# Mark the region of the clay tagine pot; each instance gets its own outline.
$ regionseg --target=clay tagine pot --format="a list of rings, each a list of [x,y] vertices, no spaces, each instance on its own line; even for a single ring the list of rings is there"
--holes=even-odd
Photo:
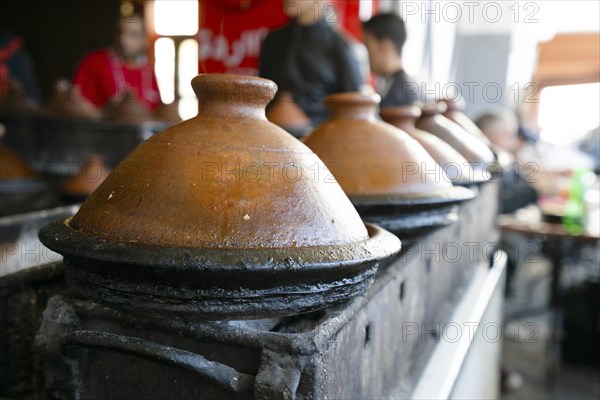
[[[143,124],[152,120],[152,115],[149,109],[143,104],[134,91],[130,90],[126,90],[121,97],[121,101],[111,101],[106,104],[103,110],[105,118],[119,124],[138,125]]]
[[[341,303],[363,292],[372,281],[378,261],[399,251],[400,243],[395,236],[374,225],[365,225],[338,184],[313,179],[315,164],[328,172],[316,155],[300,142],[266,119],[265,106],[272,98],[277,86],[271,81],[247,76],[208,74],[195,77],[191,83],[201,103],[199,115],[160,132],[140,145],[122,161],[72,218],[49,225],[40,231],[40,238],[46,246],[64,255],[66,281],[78,292],[107,305],[150,316],[175,316],[191,319],[244,319],[283,316],[313,311]]]
[[[494,154],[486,144],[469,133],[459,125],[452,121],[442,115],[446,108],[445,103],[425,103],[422,108],[422,114],[415,124],[416,128],[432,133],[449,144],[463,156],[470,164],[475,174],[475,179],[483,181],[491,179],[487,169],[492,166],[495,160]]]
[[[37,103],[27,96],[20,82],[10,78],[6,83],[6,92],[4,96],[0,96],[0,116],[35,116],[41,114],[40,108]]]
[[[110,171],[104,164],[101,156],[97,154],[92,154],[86,161],[81,169],[69,180],[63,185],[61,192],[63,199],[68,202],[82,202],[99,187],[109,174]]]
[[[6,129],[4,125],[0,123],[0,182],[15,180],[31,179],[36,175],[27,161],[18,154],[4,145],[3,140],[6,133]]]
[[[281,127],[294,136],[300,138],[305,136],[311,132],[312,130],[311,122],[309,118],[293,99],[292,93],[284,92],[278,94],[268,107],[266,115],[268,120]]]
[[[39,209],[47,208],[55,204],[56,198],[52,187],[39,176],[31,167],[28,162],[17,153],[5,146],[2,142],[5,132],[5,126],[0,122],[0,216],[16,214]]]
[[[181,121],[181,116],[180,118],[178,108],[179,102],[174,100],[172,103],[168,104],[160,103],[156,108],[153,113],[153,119],[158,121],[165,122],[176,123]]]
[[[57,118],[78,119],[83,119],[100,120],[102,115],[99,109],[98,109],[82,95],[80,89],[77,85],[73,85],[66,80],[58,80],[54,86],[54,93],[52,99],[48,105],[48,110],[49,114]]]
[[[326,97],[325,102],[331,116],[303,141],[330,167],[334,176],[365,220],[375,222],[404,238],[455,222],[457,218],[457,204],[474,196],[473,192],[463,187],[454,187],[442,169],[419,143],[405,132],[389,124],[376,119],[376,110],[381,98],[377,94],[341,93]]]
[[[443,115],[447,118],[459,125],[469,133],[476,137],[483,142],[488,146],[492,146],[488,139],[475,123],[468,117],[463,112],[464,106],[463,102],[458,100],[442,99],[441,102],[445,104],[446,110]]]
[[[421,108],[416,105],[407,105],[396,107],[388,107],[380,110],[380,115],[383,120],[401,129],[406,132],[419,142],[431,156],[442,168],[448,177],[454,184],[465,185],[481,182],[481,177],[476,176],[466,159],[450,145],[431,133],[419,129],[414,126],[421,113]]]

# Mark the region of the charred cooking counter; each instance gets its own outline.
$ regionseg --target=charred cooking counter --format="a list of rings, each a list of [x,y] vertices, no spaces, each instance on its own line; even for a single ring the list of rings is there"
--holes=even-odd
[[[494,252],[497,236],[494,222],[497,188],[495,183],[481,184],[478,196],[461,207],[460,222],[419,238],[380,268],[374,283],[364,296],[344,305],[305,315],[263,320],[194,323],[183,320],[135,318],[72,295],[64,294],[51,299],[38,340],[40,347],[49,361],[45,372],[51,396],[70,399],[76,393],[83,398],[189,398],[195,396],[206,398],[366,398],[409,397],[417,385],[439,347],[444,345],[442,329],[450,323],[453,314],[474,278],[502,261]],[[473,310],[486,304],[477,298],[471,306]],[[449,364],[440,373],[458,374]]]

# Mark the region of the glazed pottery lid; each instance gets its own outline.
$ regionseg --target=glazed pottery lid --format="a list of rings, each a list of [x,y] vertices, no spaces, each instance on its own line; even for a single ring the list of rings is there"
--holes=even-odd
[[[4,182],[7,181],[15,181],[24,179],[33,178],[35,174],[28,162],[15,152],[4,146],[3,141],[6,131],[6,127],[0,122],[0,160],[1,164],[0,173],[0,181]]]
[[[445,99],[439,100],[446,105],[446,110],[443,115],[459,125],[471,134],[475,136],[486,144],[486,145],[491,147],[491,143],[489,140],[477,125],[468,117],[463,112],[465,106],[464,102],[461,98],[457,99]]]
[[[379,113],[383,120],[406,131],[421,144],[432,157],[442,168],[448,177],[455,184],[464,185],[483,182],[489,179],[483,177],[481,173],[477,173],[472,169],[467,161],[460,153],[447,143],[438,137],[428,132],[419,129],[414,126],[417,119],[421,114],[421,109],[420,105],[405,105],[407,106],[390,107],[382,108]]]
[[[421,115],[425,117],[428,116],[440,115],[446,112],[448,108],[447,104],[444,102],[426,102],[421,105]]]
[[[196,319],[243,319],[290,315],[317,310],[341,303],[363,292],[373,280],[378,261],[400,251],[400,241],[392,234],[374,225],[364,224],[349,200],[318,157],[303,144],[266,119],[265,106],[272,98],[277,86],[271,81],[246,75],[198,75],[191,83],[200,101],[199,116],[175,125],[151,137],[122,161],[103,183],[84,203],[73,218],[45,226],[38,235],[46,246],[64,255],[66,281],[79,293],[111,306],[150,316],[176,315]]]
[[[176,100],[169,104],[162,103],[157,106],[153,113],[153,117],[155,120],[169,122],[180,122],[181,119],[178,108],[180,103]]]
[[[323,167],[317,168],[323,177],[316,177],[312,169],[322,164],[317,156],[305,146],[265,119],[264,108],[276,90],[275,84],[267,80],[245,76],[201,75],[193,79],[192,84],[201,103],[199,116],[173,126],[155,135],[137,147],[87,200],[69,223],[72,228],[84,233],[118,242],[143,244],[153,246],[178,246],[192,248],[268,248],[317,246],[350,243],[368,238],[367,232],[359,216],[336,182],[324,180],[328,171]]]
[[[447,110],[447,105],[443,102],[435,103],[432,102],[423,104],[422,111],[422,116],[417,120],[416,127],[423,130],[434,134],[455,148],[468,162],[472,163],[474,169],[484,169],[494,162],[494,155],[488,146],[482,141],[473,135],[466,131],[463,127],[442,115]]]
[[[444,176],[441,168],[418,142],[405,132],[374,117],[381,98],[376,94],[354,93],[341,93],[325,97],[325,102],[331,114],[330,118],[318,127],[304,141],[330,168],[333,174],[346,193],[350,198],[369,196],[435,197],[441,192],[452,188],[452,182]]]
[[[90,102],[82,96],[79,86],[73,85],[66,80],[58,80],[54,86],[54,91],[52,99],[48,105],[48,110],[52,116],[61,118],[88,119],[97,120],[101,118],[101,112]]]
[[[380,115],[386,122],[390,121],[394,121],[397,119],[410,119],[415,120],[421,116],[421,105],[413,104],[401,106],[391,107],[383,107],[380,111]]]
[[[146,123],[153,119],[151,112],[142,102],[133,90],[129,89],[122,94],[120,101],[116,102],[110,102],[105,105],[105,111],[106,117],[116,123],[123,124],[129,124],[134,125]]]
[[[462,111],[464,108],[464,100],[463,100],[459,98],[455,99],[444,98],[439,101],[445,105],[445,108],[444,113],[458,111]]]
[[[101,156],[97,154],[92,154],[86,161],[80,170],[70,179],[63,185],[62,190],[64,194],[76,196],[86,196],[94,192],[106,178],[110,172],[108,168],[104,164]]]
[[[411,104],[402,106],[384,107],[380,109],[379,114],[382,120],[401,129],[410,134],[415,131],[415,122],[421,115],[421,106],[419,102],[419,105],[415,104]]]
[[[38,104],[32,99],[26,96],[25,90],[19,81],[9,78],[5,85],[6,91],[0,98],[0,116],[34,116],[41,113]]]
[[[268,106],[266,114],[268,120],[283,128],[292,127],[299,127],[310,126],[311,122],[309,118],[306,114],[294,100],[292,94],[288,92],[278,93],[274,100]]]

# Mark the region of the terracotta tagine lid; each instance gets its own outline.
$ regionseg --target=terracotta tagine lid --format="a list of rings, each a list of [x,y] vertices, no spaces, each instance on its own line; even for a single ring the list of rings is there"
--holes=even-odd
[[[466,159],[450,145],[431,133],[419,129],[414,126],[421,113],[421,108],[416,105],[405,105],[407,106],[389,107],[380,110],[380,115],[383,120],[401,129],[406,132],[419,142],[431,156],[442,168],[448,177],[455,184],[467,184],[476,183],[481,181],[481,177],[476,176]]]
[[[20,180],[33,178],[35,175],[28,162],[15,152],[7,147],[3,143],[3,139],[6,133],[6,129],[3,124],[0,124],[0,181]]]
[[[491,144],[488,139],[475,123],[463,113],[464,107],[464,102],[458,100],[442,99],[441,102],[445,103],[446,109],[443,115],[447,118],[459,125],[468,132],[483,142],[489,147]]]
[[[292,94],[288,92],[279,93],[273,101],[268,106],[266,115],[268,120],[281,127],[296,137],[302,137],[307,135],[312,129],[311,122],[309,118],[303,110],[298,105],[294,100]]]
[[[0,93],[0,116],[30,116],[39,115],[41,112],[37,103],[27,96],[21,84],[17,81],[13,79],[9,79],[5,88],[5,93]]]
[[[80,89],[77,85],[73,85],[66,80],[60,80],[55,83],[53,96],[51,101],[48,105],[48,111],[52,116],[60,118],[77,119],[84,119],[99,120],[102,115],[99,109],[98,109],[82,95]]]
[[[486,175],[485,170],[494,163],[494,154],[486,144],[469,133],[459,125],[450,120],[442,115],[446,108],[444,103],[425,103],[422,108],[422,114],[416,123],[416,127],[422,130],[432,133],[449,144],[461,154],[471,165],[477,174]]]
[[[5,134],[5,126],[0,122],[0,216],[11,215],[48,208],[56,204],[56,196],[52,187],[46,182],[33,170],[28,162],[17,153],[3,145],[2,140]]]
[[[178,108],[179,102],[174,100],[172,103],[168,104],[160,103],[156,108],[153,113],[153,119],[158,121],[175,123],[181,121],[181,117],[180,117]]]
[[[421,224],[431,223],[432,219],[427,220],[418,210],[428,209],[431,214],[435,208],[446,207],[449,203],[454,204],[472,197],[473,193],[466,189],[453,187],[452,183],[441,168],[418,142],[405,132],[389,124],[375,118],[380,98],[375,94],[353,93],[342,93],[326,96],[325,102],[331,116],[303,141],[329,166],[336,179],[364,218],[381,224],[397,233],[405,233],[422,228]],[[372,212],[383,213],[387,208],[388,215],[373,215]],[[393,225],[386,222],[393,215],[395,221]],[[448,221],[444,210],[445,224],[455,220]]]
[[[110,173],[110,170],[104,164],[101,156],[97,154],[92,154],[86,161],[81,169],[68,181],[63,185],[62,190],[63,195],[75,201],[82,201],[97,189]]]
[[[204,74],[193,79],[192,84],[201,104],[199,115],[160,132],[140,145],[118,165],[103,183],[84,203],[73,218],[50,225],[39,233],[45,245],[65,255],[66,280],[81,293],[109,305],[151,315],[175,314],[187,318],[214,319],[233,319],[288,315],[311,311],[337,304],[361,293],[372,279],[377,261],[398,252],[400,244],[393,235],[375,226],[365,226],[338,184],[313,178],[315,165],[328,172],[316,155],[300,142],[266,119],[265,107],[276,91],[276,85],[268,80],[248,76]]]
[[[121,100],[116,102],[112,101],[106,104],[103,111],[106,118],[116,123],[122,124],[135,125],[143,124],[152,120],[152,113],[141,101],[133,90],[126,90],[121,97]]]

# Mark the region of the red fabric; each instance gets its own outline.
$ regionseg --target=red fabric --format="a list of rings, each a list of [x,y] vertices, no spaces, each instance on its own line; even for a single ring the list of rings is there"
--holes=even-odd
[[[199,48],[199,72],[236,73],[252,75],[257,74],[259,52],[262,41],[268,32],[286,23],[288,19],[283,10],[283,0],[199,0],[200,10],[200,29],[198,34]],[[323,17],[335,24],[339,24],[357,40],[361,40],[361,22],[359,18],[359,0],[334,0],[334,2],[322,9]],[[373,11],[377,11],[378,1],[373,0]],[[336,15],[331,13],[335,11]]]
[[[73,82],[80,87],[82,95],[98,107],[102,107],[112,97],[122,93],[128,87],[135,90],[138,97],[148,107],[153,110],[158,104],[160,100],[155,74],[150,66],[138,68],[127,66],[116,61],[110,50],[98,50],[84,57],[77,68]],[[117,84],[121,77],[125,80],[124,84]],[[125,86],[119,88],[116,86]]]
[[[234,73],[252,75],[256,75],[258,67],[258,58],[262,41],[269,31],[286,23],[288,19],[283,10],[283,0],[225,0],[221,1],[207,0],[200,0],[200,29],[197,36],[199,44],[199,72]]]
[[[6,63],[22,46],[22,40],[18,37],[13,38],[4,48],[0,48],[0,94],[4,96],[9,76],[9,69]]]

